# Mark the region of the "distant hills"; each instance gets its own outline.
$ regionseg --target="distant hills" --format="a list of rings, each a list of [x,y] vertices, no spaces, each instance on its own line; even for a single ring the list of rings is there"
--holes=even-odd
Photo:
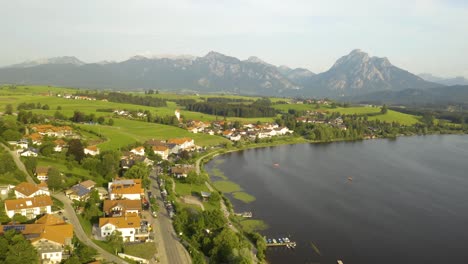
[[[428,89],[424,90],[420,89],[408,89],[397,91],[379,91],[362,95],[355,96],[344,98],[345,101],[358,102],[364,103],[379,104],[408,105],[416,106],[429,105],[463,105],[468,106],[468,85],[454,85]]]
[[[83,88],[128,90],[143,89],[155,89],[173,91],[187,91],[209,93],[224,93],[283,96],[327,96],[332,97],[355,96],[382,91],[392,92],[408,89],[426,89],[443,86],[440,84],[426,80],[409,72],[392,65],[387,58],[371,57],[366,53],[360,50],[354,50],[350,53],[340,58],[328,71],[316,74],[306,69],[301,68],[293,69],[286,66],[276,66],[268,63],[256,57],[251,57],[246,60],[242,60],[213,51],[202,57],[196,57],[187,55],[181,56],[159,57],[148,58],[143,56],[136,56],[121,62],[115,62],[85,63],[74,57],[60,57],[26,62],[5,67],[0,69],[0,83],[57,85]]]
[[[444,78],[433,76],[432,74],[425,73],[417,75],[425,80],[432,82],[437,83],[444,85],[468,85],[468,80],[465,78],[461,76],[459,76],[451,78]]]

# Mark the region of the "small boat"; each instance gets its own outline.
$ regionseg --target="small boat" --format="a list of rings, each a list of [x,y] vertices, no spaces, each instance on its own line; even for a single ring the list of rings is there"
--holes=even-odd
[[[348,177],[348,181],[351,181],[349,182],[353,181],[353,178],[352,177]]]
[[[289,238],[285,237],[287,238],[283,238],[283,240],[287,243],[291,242],[290,241]]]
[[[273,243],[276,244],[277,243],[276,239],[272,239]]]
[[[279,163],[274,163],[273,166],[275,167],[279,167]]]
[[[283,241],[280,237],[278,240],[279,243],[283,243]]]

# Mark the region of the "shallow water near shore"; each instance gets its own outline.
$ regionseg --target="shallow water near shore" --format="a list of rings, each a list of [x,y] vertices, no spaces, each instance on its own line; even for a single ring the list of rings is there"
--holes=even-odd
[[[248,204],[231,198],[236,211],[253,211],[254,218],[264,220],[270,227],[261,233],[269,237],[289,237],[298,243],[297,249],[276,248],[266,250],[269,263],[336,263],[337,258],[343,260],[345,264],[389,263],[466,263],[468,259],[468,232],[466,226],[468,222],[468,136],[450,135],[432,136],[404,137],[393,140],[376,140],[322,144],[310,144],[288,145],[240,151],[219,156],[204,166],[209,171],[216,168],[256,199]],[[219,180],[219,176],[212,179]]]

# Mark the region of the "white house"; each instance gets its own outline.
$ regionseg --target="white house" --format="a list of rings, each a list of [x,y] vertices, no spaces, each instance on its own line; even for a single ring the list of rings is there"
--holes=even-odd
[[[35,172],[35,176],[36,176],[38,180],[43,181],[47,181],[48,179],[48,175],[49,167],[43,167],[37,166]]]
[[[111,182],[109,182],[108,187],[108,191],[109,199],[112,200],[126,199],[133,200],[140,200],[144,193],[144,189],[142,188],[141,179],[116,179]]]
[[[96,147],[98,146],[89,146],[85,148],[84,147],[84,152],[87,156],[88,155],[94,156],[99,154],[100,152],[99,148]]]
[[[20,156],[27,157],[37,157],[38,155],[38,150],[34,148],[29,148],[25,150],[21,152],[20,151]]]
[[[160,155],[164,161],[168,159],[169,152],[169,148],[167,146],[157,145],[159,146],[154,146],[152,147],[154,154]]]
[[[99,225],[101,237],[104,238],[110,235],[115,231],[121,232],[124,242],[133,242],[137,240],[147,239],[149,234],[148,232],[141,229],[141,220],[139,216],[126,216],[122,217],[99,218]]]
[[[145,148],[143,146],[139,146],[141,147],[133,148],[130,152],[132,153],[139,156],[144,156],[145,154]]]
[[[30,198],[32,197],[45,195],[50,196],[50,192],[49,192],[48,188],[42,185],[36,185],[31,183],[25,182],[23,182],[19,184],[14,188],[15,195],[17,199],[22,198]]]
[[[232,141],[239,141],[241,138],[241,134],[234,134],[236,135],[232,135],[228,138]]]
[[[172,139],[168,140],[168,143],[176,144],[179,148],[179,150],[186,150],[195,147],[194,140],[190,138],[174,138],[176,139]]]
[[[5,210],[8,217],[12,218],[15,214],[19,214],[24,216],[28,218],[28,219],[32,219],[39,215],[44,214],[51,214],[51,207],[53,203],[51,197],[46,195],[40,195],[42,196],[37,196],[30,198],[24,198],[12,200],[5,200]]]

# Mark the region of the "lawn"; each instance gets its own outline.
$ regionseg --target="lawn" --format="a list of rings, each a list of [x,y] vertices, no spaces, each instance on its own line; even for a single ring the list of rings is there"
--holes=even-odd
[[[182,196],[191,195],[195,195],[200,196],[200,191],[209,192],[209,190],[205,184],[193,184],[178,182],[176,182],[176,188],[175,186],[176,192],[176,193]]]
[[[79,166],[72,166],[70,170],[67,166],[67,161],[63,159],[55,159],[41,156],[36,158],[39,166],[43,166],[47,167],[48,166],[53,167],[57,169],[62,173],[66,175],[71,173],[72,177],[66,177],[66,185],[69,186],[73,185],[80,181],[84,179],[90,179],[96,182],[98,187],[107,182],[101,177],[92,177],[89,171]]]
[[[90,130],[103,135],[108,140],[98,145],[103,150],[119,149],[124,146],[138,142],[143,142],[149,139],[164,139],[185,137],[189,137],[194,139],[196,145],[205,146],[217,145],[223,143],[228,143],[231,141],[219,136],[213,136],[206,134],[194,134],[187,131],[187,130],[172,126],[122,119],[116,119],[113,126],[99,125],[92,125],[84,124],[78,125],[83,129]]]
[[[140,243],[136,244],[128,244],[124,246],[124,253],[129,255],[138,257],[149,260],[150,259],[155,255],[157,251],[156,247],[154,243]]]

